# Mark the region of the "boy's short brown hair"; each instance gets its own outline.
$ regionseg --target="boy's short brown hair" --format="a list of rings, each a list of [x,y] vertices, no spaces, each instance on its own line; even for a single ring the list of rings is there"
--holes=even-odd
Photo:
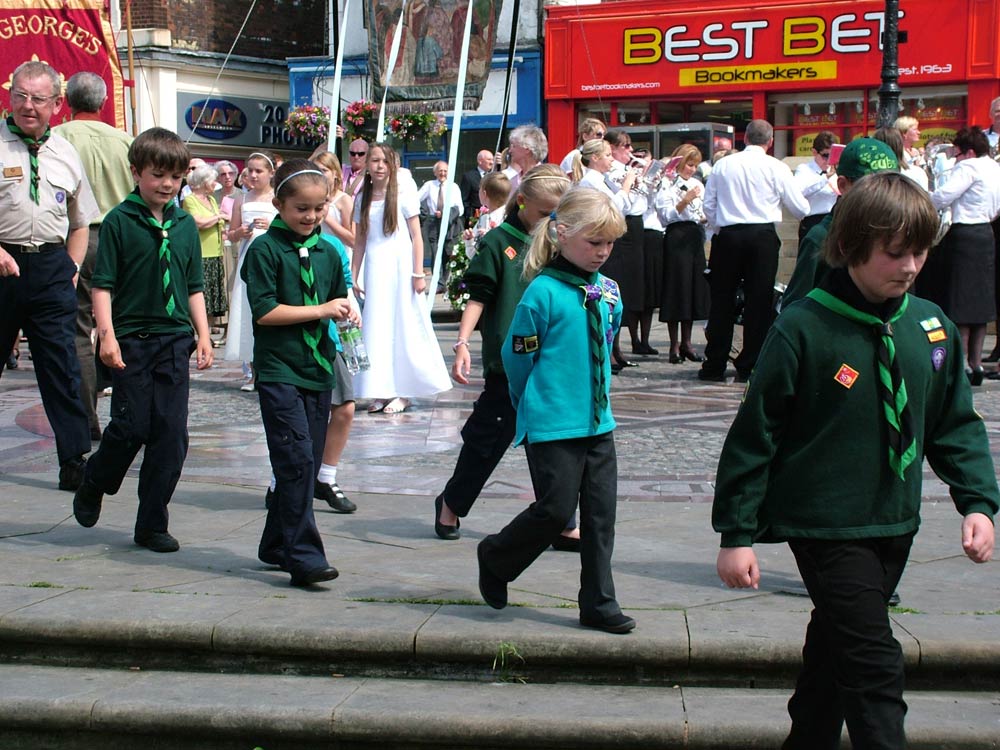
[[[139,174],[146,168],[151,167],[170,172],[186,173],[191,157],[190,151],[184,142],[176,133],[161,127],[153,127],[139,134],[132,143],[128,152],[128,160]]]
[[[861,178],[838,200],[830,229],[823,251],[824,260],[832,267],[849,267],[866,263],[878,242],[887,245],[901,235],[904,248],[912,252],[922,252],[930,248],[939,226],[938,215],[926,192],[910,179],[897,172],[878,172]]]
[[[490,205],[502,205],[506,203],[510,196],[511,188],[511,183],[509,178],[503,172],[490,172],[483,177],[480,186],[489,201]]]

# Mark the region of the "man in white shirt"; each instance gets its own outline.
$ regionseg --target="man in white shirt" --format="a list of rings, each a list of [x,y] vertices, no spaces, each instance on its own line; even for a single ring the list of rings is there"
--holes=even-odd
[[[831,211],[838,196],[833,186],[835,181],[835,170],[830,164],[831,147],[838,140],[831,131],[822,131],[815,136],[812,147],[813,159],[798,166],[795,171],[794,177],[810,207],[809,211],[799,224],[798,237],[800,243],[811,228],[817,224]]]
[[[989,128],[984,131],[988,141],[991,151],[991,155],[996,156],[998,148],[1000,145],[1000,96],[991,101],[989,113],[991,120],[991,124]]]
[[[715,165],[706,187],[704,209],[709,224],[719,231],[713,240],[709,265],[711,294],[711,305],[707,334],[706,359],[699,373],[699,379],[723,383],[732,342],[737,290],[743,284],[745,302],[743,348],[736,360],[737,382],[747,382],[773,317],[772,301],[780,244],[774,225],[782,219],[782,204],[799,221],[809,213],[809,204],[796,184],[787,166],[766,153],[773,143],[773,127],[766,120],[752,120],[744,135],[746,150],[722,159]]]
[[[445,258],[450,257],[451,248],[462,231],[461,218],[464,209],[461,192],[454,182],[447,181],[448,173],[448,164],[443,161],[437,161],[433,169],[436,179],[425,182],[418,192],[420,207],[421,225],[425,249],[425,259],[433,259],[437,247],[441,225],[441,216],[445,215],[445,224],[446,238],[443,254]]]

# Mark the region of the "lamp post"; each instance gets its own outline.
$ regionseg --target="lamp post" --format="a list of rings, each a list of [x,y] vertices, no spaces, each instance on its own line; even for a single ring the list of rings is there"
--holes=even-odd
[[[879,101],[876,122],[876,127],[891,127],[898,116],[901,90],[898,84],[899,71],[898,66],[898,45],[900,35],[898,31],[898,0],[886,0],[884,29],[882,42],[883,50],[883,62],[881,74],[882,83],[879,89]]]

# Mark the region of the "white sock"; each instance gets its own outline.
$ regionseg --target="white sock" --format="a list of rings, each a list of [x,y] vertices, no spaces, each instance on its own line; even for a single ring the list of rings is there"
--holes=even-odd
[[[337,469],[337,465],[330,465],[322,463],[318,473],[317,481],[329,484],[336,484]]]
[[[270,479],[269,488],[272,492],[276,490],[276,479],[274,475],[272,474]]]

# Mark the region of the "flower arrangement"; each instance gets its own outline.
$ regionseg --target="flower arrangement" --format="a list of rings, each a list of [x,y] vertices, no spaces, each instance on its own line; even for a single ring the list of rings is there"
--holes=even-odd
[[[446,287],[446,297],[453,310],[464,311],[470,296],[464,277],[470,261],[466,251],[465,241],[459,241],[454,246],[448,265],[448,279]]]
[[[321,142],[327,140],[329,134],[330,118],[330,108],[310,105],[300,105],[289,111],[286,122],[289,133],[294,136]]]
[[[447,128],[443,117],[437,114],[428,112],[421,113],[415,112],[413,113],[404,113],[391,117],[386,126],[386,133],[390,134],[404,142],[412,142],[422,138],[430,149],[433,145],[433,139],[443,134]]]
[[[378,105],[371,101],[362,99],[349,104],[344,112],[344,119],[345,137],[352,139],[363,138],[369,141],[373,138],[378,118],[379,109]]]

